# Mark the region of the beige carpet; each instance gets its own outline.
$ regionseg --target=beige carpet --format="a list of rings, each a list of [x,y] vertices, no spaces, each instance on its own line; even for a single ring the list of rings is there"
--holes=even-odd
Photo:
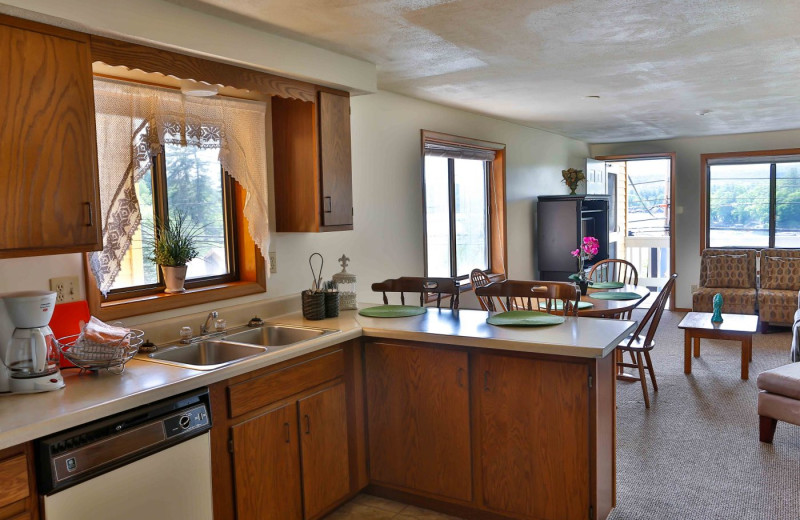
[[[757,393],[756,378],[760,372],[788,363],[791,338],[788,329],[765,335],[756,333],[749,381],[740,380],[740,345],[734,342],[702,340],[701,357],[693,359],[692,374],[683,374],[683,332],[676,327],[684,314],[665,312],[657,336],[657,346],[652,355],[660,392],[651,395],[651,409],[645,410],[639,383],[619,383],[617,394],[618,483],[617,506],[609,519],[800,519],[800,427],[779,423],[773,445],[761,444],[758,439]]]

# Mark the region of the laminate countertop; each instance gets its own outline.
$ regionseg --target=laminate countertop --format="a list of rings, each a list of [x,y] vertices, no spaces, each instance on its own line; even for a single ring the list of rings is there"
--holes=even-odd
[[[65,388],[57,391],[23,395],[0,395],[0,449],[25,442],[146,404],[323,349],[362,336],[417,341],[491,349],[581,357],[605,357],[635,326],[635,322],[589,318],[567,318],[565,323],[553,326],[528,328],[490,326],[485,321],[488,315],[485,311],[465,310],[454,311],[432,308],[423,315],[407,318],[366,318],[353,311],[340,312],[340,317],[317,321],[304,320],[300,313],[271,317],[267,322],[335,329],[340,331],[211,371],[200,371],[142,360],[141,355],[127,363],[123,374],[117,375],[104,371],[80,375],[76,369],[64,369]]]

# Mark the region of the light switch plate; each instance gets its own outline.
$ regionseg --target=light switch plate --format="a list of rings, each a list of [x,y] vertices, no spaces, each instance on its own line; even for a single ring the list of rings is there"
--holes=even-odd
[[[50,290],[57,292],[56,304],[75,301],[79,300],[78,277],[72,276],[67,277],[51,278],[50,281]]]
[[[276,274],[277,272],[277,257],[276,252],[272,251],[268,252],[269,262],[270,273],[272,274]]]

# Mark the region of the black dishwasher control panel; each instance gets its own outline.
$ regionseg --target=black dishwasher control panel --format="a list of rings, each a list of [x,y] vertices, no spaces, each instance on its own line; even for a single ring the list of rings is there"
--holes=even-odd
[[[37,440],[35,444],[36,452],[37,480],[40,494],[49,494],[102,474],[202,434],[211,428],[210,406],[208,390],[204,388],[147,405]]]
[[[163,421],[166,437],[171,438],[177,435],[185,434],[200,428],[204,428],[210,425],[210,420],[207,409],[205,405],[201,405],[172,416],[168,417]]]

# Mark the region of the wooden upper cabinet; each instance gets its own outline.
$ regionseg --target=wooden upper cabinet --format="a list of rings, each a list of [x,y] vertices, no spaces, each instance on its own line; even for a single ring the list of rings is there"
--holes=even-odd
[[[275,202],[276,210],[276,231],[281,232],[314,232],[352,230],[353,220],[350,116],[349,95],[319,91],[316,103],[277,97],[272,97],[272,110]]]
[[[101,235],[91,61],[87,35],[0,15],[0,61],[4,79],[0,95],[0,183],[4,187],[0,193],[0,258],[96,250],[101,248]]]
[[[528,359],[499,355],[478,354],[472,383],[480,386],[476,412],[480,451],[480,470],[483,508],[526,518],[577,520],[588,518],[590,505],[589,486],[589,406],[588,367],[582,364]]]
[[[320,143],[321,179],[322,184],[323,226],[352,226],[353,222],[352,178],[351,163],[350,106],[349,97],[323,92],[319,92]]]
[[[370,464],[370,475],[373,482],[463,501],[470,501],[472,495],[471,448],[469,397],[468,354],[464,352],[438,348],[385,342],[368,342],[365,347],[368,440]]]

